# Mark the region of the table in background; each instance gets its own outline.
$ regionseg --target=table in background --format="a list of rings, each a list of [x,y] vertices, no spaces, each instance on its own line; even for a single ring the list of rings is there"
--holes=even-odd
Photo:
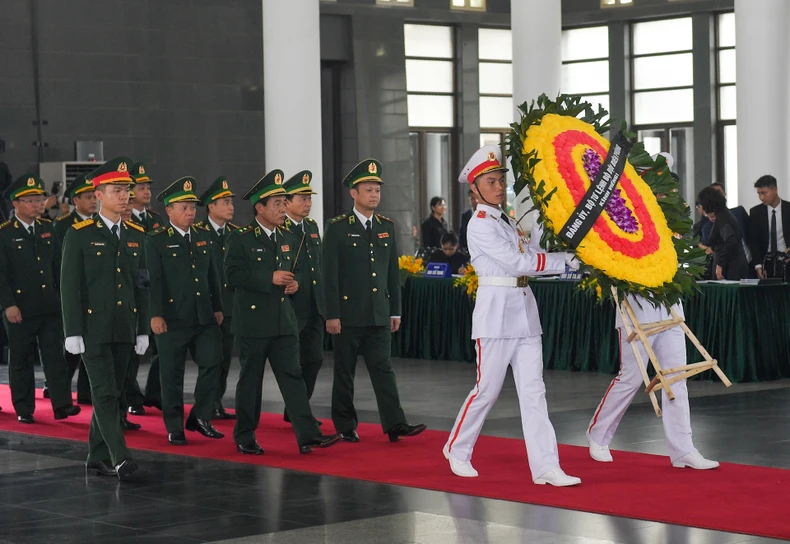
[[[686,319],[689,326],[733,382],[766,381],[790,376],[790,285],[761,286],[722,284],[702,284],[699,292],[684,303]],[[598,304],[593,298],[577,291],[575,283],[552,280],[531,280],[530,285],[536,297],[542,324],[545,369],[615,373],[619,367],[617,333],[614,327],[615,309],[609,304]],[[439,359],[470,362],[475,360],[474,342],[470,339],[473,303],[462,289],[454,287],[452,279],[433,279],[409,277],[402,291],[403,315],[402,330],[393,337],[393,355],[421,359]],[[702,361],[690,342],[688,348],[689,363]]]

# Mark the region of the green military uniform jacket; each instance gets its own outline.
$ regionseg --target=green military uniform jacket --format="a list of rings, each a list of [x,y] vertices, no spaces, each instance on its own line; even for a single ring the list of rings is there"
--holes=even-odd
[[[227,243],[228,236],[232,232],[240,228],[228,221],[225,226],[225,233],[221,238],[207,219],[194,225],[199,228],[205,228],[209,231],[212,243],[212,250],[219,280],[222,284],[222,309],[224,317],[232,317],[233,295],[233,291],[228,285],[224,278],[224,271],[223,266]]]
[[[190,240],[189,245],[182,235],[171,226],[162,226],[149,233],[146,242],[146,253],[150,276],[150,309],[152,317],[164,317],[168,329],[174,328],[216,324],[215,312],[222,311],[222,294],[209,231],[205,228],[192,225],[189,230]]]
[[[17,305],[21,312],[22,318],[58,314],[60,310],[60,255],[61,249],[50,220],[40,218],[35,220],[34,235],[30,234],[18,220],[14,219],[0,225],[0,308],[4,309]]]
[[[324,303],[323,280],[321,274],[321,239],[317,223],[309,218],[305,218],[302,223],[303,233],[286,217],[285,228],[292,235],[294,248],[292,251],[295,264],[293,270],[295,278],[299,285],[298,291],[290,297],[298,319],[303,320],[324,314]]]
[[[278,227],[276,233],[277,244],[273,243],[257,222],[229,234],[227,242],[224,266],[226,283],[234,292],[233,321],[231,330],[234,335],[255,338],[264,338],[288,335],[298,336],[298,328],[296,316],[289,296],[284,294],[285,287],[272,284],[274,272],[278,270],[291,271],[296,249],[293,245],[293,237],[284,230]]]
[[[372,216],[372,237],[370,241],[363,226],[353,211],[330,220],[327,226],[323,243],[322,264],[325,297],[326,319],[340,319],[342,326],[362,327],[367,326],[390,326],[390,317],[401,315],[399,272],[395,228],[391,220],[378,214]]]
[[[146,233],[165,225],[166,223],[160,214],[149,208],[145,208],[146,216],[146,221],[140,221],[136,214],[133,212],[130,220],[136,224],[143,227]]]
[[[119,240],[96,214],[95,219],[90,219],[74,224],[66,234],[62,262],[61,297],[63,305],[63,317],[65,337],[82,336],[86,343],[134,343],[136,336],[149,334],[150,328],[147,296],[148,280],[144,248],[145,236],[140,227],[130,222],[123,222]]]
[[[56,219],[52,224],[58,241],[62,248],[65,237],[70,228],[75,224],[84,221],[76,211],[69,213]]]

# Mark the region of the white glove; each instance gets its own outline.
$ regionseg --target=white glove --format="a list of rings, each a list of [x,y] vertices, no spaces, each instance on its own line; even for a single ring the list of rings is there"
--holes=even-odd
[[[75,355],[82,354],[85,352],[85,347],[84,342],[82,336],[73,336],[71,337],[67,337],[64,342],[65,348],[68,352]]]
[[[565,264],[569,269],[574,271],[579,270],[580,266],[580,261],[576,258],[574,254],[570,253],[565,253]]]
[[[135,353],[138,355],[144,355],[149,346],[149,337],[146,335],[140,335],[136,337],[135,348]]]

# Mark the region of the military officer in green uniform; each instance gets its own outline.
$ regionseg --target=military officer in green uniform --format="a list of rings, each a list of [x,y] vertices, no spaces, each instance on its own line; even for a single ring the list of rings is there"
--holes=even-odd
[[[193,177],[182,177],[166,188],[157,198],[165,204],[170,223],[148,233],[146,250],[150,279],[151,330],[155,334],[159,353],[159,366],[162,391],[162,409],[169,442],[174,445],[187,445],[184,430],[195,431],[209,438],[221,439],[224,435],[215,429],[211,422],[219,386],[222,338],[220,326],[223,320],[221,286],[208,228],[194,226],[198,196],[194,193],[195,181]],[[192,347],[198,369],[194,405],[185,423],[184,416],[183,387],[186,355]]]
[[[286,194],[286,210],[285,227],[295,238],[293,244],[296,248],[291,269],[300,288],[291,297],[299,328],[300,365],[308,396],[312,397],[318,373],[323,363],[324,299],[320,265],[321,249],[321,240],[318,227],[315,221],[308,217],[312,206],[312,195],[316,194],[311,187],[312,173],[306,170],[298,173],[284,183]],[[289,420],[286,412],[283,419]]]
[[[223,263],[226,246],[225,242],[229,233],[240,228],[230,222],[233,218],[234,213],[233,194],[230,189],[228,181],[224,176],[219,176],[200,197],[200,205],[207,207],[207,219],[195,225],[200,228],[208,228],[211,237],[215,263],[218,269],[218,276],[223,284],[222,290],[223,310],[223,320],[221,324],[222,340],[222,362],[218,394],[214,410],[213,419],[236,419],[235,414],[228,413],[221,402],[227,388],[227,380],[232,359],[234,340],[231,330],[232,318],[233,292],[224,281]]]
[[[145,236],[141,227],[121,220],[121,212],[126,208],[131,180],[128,171],[131,159],[119,157],[107,162],[86,176],[93,185],[102,208],[94,218],[75,223],[66,234],[62,266],[62,300],[66,350],[74,354],[81,354],[89,377],[93,406],[86,471],[106,475],[115,475],[121,480],[127,479],[137,468],[126,445],[121,424],[121,397],[129,360],[133,353],[144,353],[149,343],[148,299],[146,291],[149,284],[144,252]]]
[[[292,270],[295,256],[294,238],[281,228],[285,218],[285,193],[282,170],[273,170],[256,183],[243,197],[254,205],[255,220],[251,224],[232,233],[228,240],[224,265],[226,283],[234,290],[233,326],[232,330],[238,345],[241,368],[236,391],[236,423],[233,436],[239,452],[246,454],[262,454],[263,450],[257,441],[255,433],[260,419],[263,375],[265,362],[269,360],[293,427],[301,453],[309,453],[315,447],[326,447],[338,442],[339,436],[323,436],[310,408],[307,392],[299,364],[299,329],[290,296],[299,289]]]
[[[97,211],[98,205],[93,184],[86,179],[84,175],[79,175],[66,187],[66,195],[74,206],[74,210],[54,221],[53,226],[58,241],[62,248],[66,234],[72,225],[91,218]],[[65,356],[68,366],[70,384],[74,375],[79,367],[77,385],[77,404],[91,404],[90,385],[81,355],[77,355],[66,352]]]
[[[145,411],[144,406],[155,407],[161,410],[161,387],[159,379],[159,360],[156,343],[151,341],[150,352],[150,365],[144,395],[138,383],[139,356],[134,355],[130,361],[125,392],[129,413],[133,415],[144,415]],[[166,223],[160,214],[149,207],[152,197],[152,181],[143,162],[136,162],[131,168],[130,173],[134,183],[132,188],[130,201],[132,209],[131,221],[143,227],[146,233],[150,232]]]
[[[421,433],[427,426],[407,424],[401,405],[394,372],[391,363],[391,335],[399,329],[401,310],[398,257],[394,224],[391,220],[374,212],[380,201],[381,163],[373,158],[358,163],[342,181],[349,188],[354,204],[353,210],[329,221],[325,233],[323,252],[323,270],[327,332],[333,335],[334,361],[334,375],[332,397],[332,417],[335,427],[345,441],[360,442],[356,431],[358,420],[353,402],[355,369],[358,354],[362,354],[368,369],[379,409],[382,428],[392,442]]]
[[[81,408],[73,406],[67,364],[64,358],[61,313],[59,292],[60,284],[60,260],[61,248],[50,220],[37,217],[45,191],[43,181],[35,175],[26,174],[9,185],[3,195],[11,201],[15,211],[15,218],[0,225],[0,307],[3,311],[3,323],[9,342],[9,359],[8,370],[12,401],[19,422],[33,424],[35,407],[34,350],[38,342],[43,369],[49,385],[50,400],[57,420],[78,414]]]

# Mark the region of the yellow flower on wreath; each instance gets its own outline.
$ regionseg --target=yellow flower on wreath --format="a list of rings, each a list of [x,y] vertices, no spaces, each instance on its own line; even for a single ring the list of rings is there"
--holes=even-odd
[[[626,206],[637,219],[639,227],[635,233],[628,233],[619,228],[604,210],[576,250],[577,256],[586,264],[605,273],[608,277],[650,287],[659,287],[672,281],[678,269],[678,257],[672,240],[673,234],[654,194],[630,163],[626,163],[619,185]],[[545,183],[545,194],[553,194],[548,202],[541,199],[539,203],[554,233],[558,234],[592,183],[584,168],[582,156],[590,148],[603,158],[608,152],[611,143],[596,132],[593,126],[573,117],[546,113],[539,124],[533,125],[527,130],[522,149],[524,155],[536,150],[540,161],[535,165],[534,178]]]

